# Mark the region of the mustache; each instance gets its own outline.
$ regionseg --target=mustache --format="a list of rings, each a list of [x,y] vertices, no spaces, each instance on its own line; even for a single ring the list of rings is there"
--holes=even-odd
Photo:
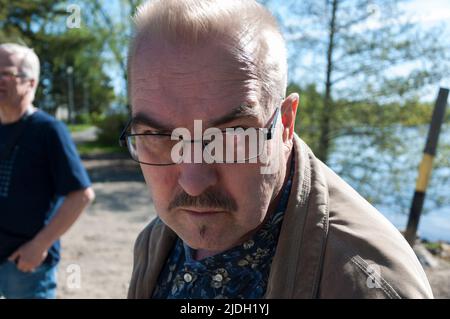
[[[183,191],[179,194],[174,197],[174,198],[170,203],[168,209],[171,210],[177,208],[187,207],[208,208],[228,211],[233,212],[237,211],[238,207],[236,201],[230,196],[217,189],[208,189],[203,193],[198,196],[191,196]]]

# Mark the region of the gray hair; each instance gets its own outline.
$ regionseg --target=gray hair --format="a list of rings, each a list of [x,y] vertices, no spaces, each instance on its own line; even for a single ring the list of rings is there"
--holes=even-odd
[[[6,51],[8,53],[12,55],[16,55],[20,56],[21,60],[20,69],[19,71],[24,74],[28,78],[33,79],[37,82],[39,81],[40,69],[40,64],[39,59],[33,49],[18,44],[12,43],[5,43],[0,45],[0,50]]]
[[[164,40],[173,45],[179,44],[194,45],[207,43],[218,39],[240,62],[244,62],[248,71],[259,80],[261,92],[260,102],[272,103],[285,96],[287,84],[287,55],[285,42],[275,19],[268,10],[254,0],[155,0],[146,2],[138,8],[134,18],[136,28],[135,37],[131,43],[128,63],[129,67],[140,38]]]

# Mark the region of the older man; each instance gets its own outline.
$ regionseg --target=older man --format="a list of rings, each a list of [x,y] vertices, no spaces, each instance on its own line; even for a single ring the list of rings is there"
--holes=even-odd
[[[54,298],[56,291],[56,271],[59,258],[59,238],[75,221],[94,196],[88,176],[81,163],[69,134],[63,124],[42,111],[36,109],[32,104],[39,79],[39,60],[34,51],[19,44],[0,44],[0,297],[13,298]]]
[[[130,49],[129,78],[132,118],[121,138],[122,143],[126,142],[133,158],[141,163],[141,168],[150,191],[158,217],[143,230],[135,244],[134,267],[129,290],[129,298],[429,298],[432,293],[425,274],[413,252],[401,235],[383,216],[326,166],[316,158],[308,147],[293,131],[299,98],[297,93],[284,98],[287,82],[287,68],[285,44],[274,19],[260,4],[250,0],[161,0],[148,3],[140,7],[135,18],[137,30]]]

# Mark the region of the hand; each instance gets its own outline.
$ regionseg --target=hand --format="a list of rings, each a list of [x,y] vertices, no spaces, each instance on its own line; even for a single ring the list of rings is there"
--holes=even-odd
[[[16,263],[18,269],[23,272],[31,272],[41,265],[47,256],[48,252],[48,248],[44,246],[35,240],[31,240],[18,248],[8,259],[8,260]]]

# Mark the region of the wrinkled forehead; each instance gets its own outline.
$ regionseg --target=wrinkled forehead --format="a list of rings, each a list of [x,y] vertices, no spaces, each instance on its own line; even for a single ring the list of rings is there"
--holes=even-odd
[[[259,84],[255,70],[247,57],[236,54],[216,43],[206,43],[202,45],[192,46],[183,45],[175,46],[159,41],[139,41],[133,50],[129,68],[129,92],[133,113],[140,112],[147,112],[160,115],[162,121],[171,122],[175,125],[189,118],[207,119],[227,112],[243,103],[258,107],[260,94]]]

